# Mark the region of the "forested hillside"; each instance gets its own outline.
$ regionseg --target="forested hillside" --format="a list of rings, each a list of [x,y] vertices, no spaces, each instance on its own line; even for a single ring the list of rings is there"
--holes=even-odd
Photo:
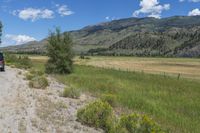
[[[84,53],[96,55],[121,55],[154,56],[167,56],[196,57],[200,57],[200,16],[176,16],[172,17],[160,19],[150,18],[131,18],[116,20],[86,27],[80,30],[74,31],[69,32],[72,37],[74,41],[74,50],[78,53]],[[28,52],[33,53],[37,52],[41,53],[45,52],[46,39],[39,42],[30,42],[30,43],[17,46],[4,48],[4,50],[15,52]]]

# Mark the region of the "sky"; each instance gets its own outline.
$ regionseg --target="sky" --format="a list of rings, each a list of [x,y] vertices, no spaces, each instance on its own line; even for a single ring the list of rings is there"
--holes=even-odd
[[[3,31],[2,42],[1,46],[17,45],[25,43],[31,41],[38,41],[43,39],[47,37],[50,30],[54,30],[57,26],[63,31],[68,31],[80,29],[86,26],[119,19],[133,17],[154,17],[158,19],[167,17],[180,15],[181,16],[193,16],[200,15],[200,0],[0,0],[0,20],[3,24]]]

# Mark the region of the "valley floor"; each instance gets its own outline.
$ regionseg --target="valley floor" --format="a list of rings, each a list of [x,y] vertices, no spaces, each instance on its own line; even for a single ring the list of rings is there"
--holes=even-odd
[[[57,82],[49,76],[50,86],[45,90],[40,90],[32,89],[28,87],[28,82],[24,80],[24,71],[8,67],[7,66],[6,72],[1,72],[0,75],[0,133],[45,133],[43,132],[51,133],[59,133],[63,132],[68,133],[97,133],[102,132],[82,125],[76,121],[76,111],[87,103],[94,99],[83,94],[78,100],[63,98],[58,95],[62,92],[65,86]]]
[[[76,59],[77,64],[84,65],[85,65],[108,68],[119,69],[127,71],[141,71],[147,73],[159,74],[164,75],[177,76],[180,74],[181,77],[193,79],[200,79],[200,59],[196,58],[164,58],[138,57],[114,57],[94,56],[89,58],[91,59],[87,60],[82,60]]]

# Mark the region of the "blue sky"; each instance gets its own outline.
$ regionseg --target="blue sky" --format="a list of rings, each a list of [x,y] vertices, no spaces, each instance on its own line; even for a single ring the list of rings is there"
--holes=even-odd
[[[109,21],[122,18],[133,17],[153,17],[160,18],[172,16],[177,15],[182,15],[186,16],[191,15],[200,15],[200,0],[0,0],[0,19],[3,23],[4,27],[3,32],[3,41],[2,46],[12,45],[16,45],[27,42],[27,41],[40,40],[48,36],[48,32],[50,29],[54,29],[54,27],[59,26],[63,31],[67,31],[79,29],[85,26],[95,24],[102,22]]]

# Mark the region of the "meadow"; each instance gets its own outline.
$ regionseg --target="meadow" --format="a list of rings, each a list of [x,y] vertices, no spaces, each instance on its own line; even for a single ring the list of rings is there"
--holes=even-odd
[[[125,110],[148,114],[159,123],[160,123],[163,128],[170,132],[181,133],[189,133],[187,132],[198,133],[200,130],[200,90],[199,71],[198,67],[200,64],[199,59],[158,58],[114,57],[90,57],[90,59],[81,60],[76,57],[75,62],[74,73],[67,75],[53,75],[57,80],[67,85],[78,88],[81,92],[88,92],[98,97],[104,94],[111,94],[116,96],[118,105],[123,111]],[[44,64],[48,58],[35,56],[31,58],[36,69],[44,70]],[[177,76],[172,76],[174,71],[176,71],[175,75],[180,73],[184,76],[178,79]],[[136,65],[132,71],[130,66],[130,64],[138,64],[138,70],[136,70]],[[149,72],[148,70],[143,68],[151,68]],[[105,62],[101,67],[101,62]],[[157,69],[159,68],[163,68],[159,71]],[[104,66],[108,64],[110,66]],[[196,80],[190,80],[194,78]],[[122,63],[124,61],[127,63]]]
[[[180,73],[180,76],[185,78],[200,79],[200,59],[198,58],[161,58],[141,57],[112,57],[106,56],[108,57],[102,56],[90,57],[90,59],[88,60],[82,60],[78,58],[75,59],[76,64],[83,65],[99,67],[116,69],[119,70],[132,71],[136,71],[148,73],[159,74],[164,75],[164,74],[172,76],[178,76]]]
[[[200,59],[198,58],[161,58],[141,57],[120,57],[100,56],[90,56],[89,59],[82,60],[78,56],[74,59],[74,63],[78,65],[91,66],[103,68],[107,68],[111,69],[127,71],[136,72],[141,72],[153,74],[165,75],[183,78],[195,79],[200,80]],[[31,55],[30,58],[35,61],[38,62],[46,62],[49,58],[45,56],[37,56]]]

